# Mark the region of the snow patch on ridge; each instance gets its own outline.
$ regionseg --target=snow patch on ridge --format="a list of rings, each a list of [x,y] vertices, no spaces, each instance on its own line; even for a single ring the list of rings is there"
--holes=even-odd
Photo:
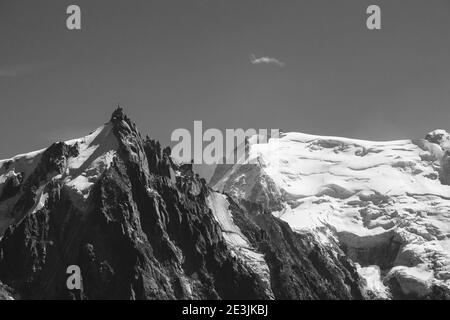
[[[229,209],[230,205],[225,195],[213,191],[207,198],[207,205],[211,210],[216,220],[219,224],[222,230],[224,238],[226,242],[235,256],[242,261],[257,274],[260,275],[261,280],[266,284],[268,296],[274,298],[274,295],[271,289],[270,272],[269,268],[262,254],[258,252],[253,248],[248,240],[234,222],[233,217]]]
[[[65,144],[72,145],[78,145],[79,156],[69,159],[67,168],[63,178],[65,185],[73,191],[73,199],[75,203],[80,203],[88,198],[91,188],[103,172],[109,168],[116,154],[118,147],[118,142],[112,131],[113,125],[110,123],[100,127],[88,136],[81,138],[68,141]]]
[[[21,181],[25,181],[35,169],[37,166],[45,149],[18,155],[10,159],[0,160],[0,196],[2,196],[7,181],[13,178],[19,178],[20,176]],[[12,216],[9,215],[19,197],[19,195],[14,196],[0,201],[0,237],[13,220]]]
[[[89,195],[91,188],[103,172],[108,169],[116,155],[119,144],[113,132],[113,123],[107,123],[85,137],[66,141],[65,144],[72,146],[76,146],[78,151],[78,156],[68,158],[66,164],[65,170],[62,174],[52,178],[54,180],[61,180],[66,188],[71,191],[70,194],[75,205],[82,207]],[[10,177],[15,176],[22,175],[22,181],[26,181],[29,176],[36,168],[40,161],[42,155],[46,149],[16,156],[10,159],[0,160],[0,196],[4,188],[6,182]],[[4,227],[11,219],[5,217],[11,210],[18,196],[0,202],[0,235]],[[37,212],[46,200],[39,191],[35,208]]]
[[[27,179],[30,174],[35,170],[45,149],[40,150],[24,154],[18,155],[10,159],[0,160],[0,195],[3,188],[4,184],[9,177],[13,175],[24,174],[23,180]]]
[[[368,296],[375,299],[380,299],[385,300],[391,298],[391,294],[388,287],[382,282],[381,272],[379,266],[372,266],[362,267],[357,263],[357,270],[360,276],[364,279],[366,292]]]

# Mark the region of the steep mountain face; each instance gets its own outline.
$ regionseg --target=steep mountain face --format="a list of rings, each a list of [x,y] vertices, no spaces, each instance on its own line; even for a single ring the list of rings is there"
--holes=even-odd
[[[442,129],[429,133],[424,140],[408,140],[385,142],[375,142],[333,137],[325,137],[296,133],[285,133],[278,139],[270,139],[268,143],[251,143],[247,159],[243,162],[231,167],[223,167],[216,171],[211,181],[213,189],[230,194],[238,202],[252,201],[261,205],[274,216],[286,222],[294,231],[315,237],[321,245],[334,251],[338,245],[352,261],[358,265],[358,272],[365,281],[365,288],[370,296],[387,299],[394,298],[450,299],[450,185],[450,135]]]
[[[86,137],[54,144],[47,149],[19,156],[0,162],[0,297],[24,299],[276,299],[361,299],[366,297],[356,267],[338,247],[325,246],[309,233],[297,233],[255,201],[237,202],[227,195],[211,190],[201,178],[194,174],[189,166],[173,163],[168,148],[162,150],[158,142],[141,137],[135,126],[120,108],[114,112],[110,121]],[[67,268],[72,265],[80,266],[82,278],[82,290],[69,290],[66,285]]]
[[[0,300],[13,300],[13,299],[11,295],[11,290],[10,288],[6,286],[1,283],[0,284]]]

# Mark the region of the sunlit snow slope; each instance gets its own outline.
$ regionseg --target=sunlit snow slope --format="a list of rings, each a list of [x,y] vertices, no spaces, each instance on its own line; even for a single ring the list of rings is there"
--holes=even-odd
[[[76,147],[76,155],[64,158],[65,164],[61,166],[65,168],[64,172],[53,171],[47,173],[43,168],[42,173],[51,175],[47,177],[35,177],[40,181],[40,186],[35,200],[33,199],[35,203],[31,211],[36,211],[43,207],[48,196],[46,193],[46,184],[56,181],[61,181],[67,188],[71,190],[70,194],[75,204],[82,207],[90,192],[91,188],[100,175],[110,164],[113,159],[118,146],[118,142],[112,131],[112,123],[107,123],[86,136],[78,139],[67,141],[64,143],[69,147]],[[0,160],[0,237],[8,226],[20,217],[16,217],[13,210],[22,194],[18,193],[9,198],[3,191],[5,188],[12,189],[19,186],[28,179],[31,174],[37,174],[35,171],[44,153],[47,149],[16,156],[10,159]]]
[[[404,140],[385,142],[376,142],[334,137],[325,137],[296,133],[287,133],[264,144],[251,144],[248,157],[244,164],[237,164],[229,170],[221,170],[221,177],[216,177],[213,188],[227,192],[238,198],[264,203],[277,216],[289,223],[292,228],[299,231],[310,230],[325,243],[333,238],[337,240],[351,258],[361,265],[360,274],[367,279],[367,286],[377,297],[433,297],[442,292],[448,293],[450,289],[450,186],[447,185],[450,177],[448,148],[450,140],[447,132],[437,129],[422,140]]]

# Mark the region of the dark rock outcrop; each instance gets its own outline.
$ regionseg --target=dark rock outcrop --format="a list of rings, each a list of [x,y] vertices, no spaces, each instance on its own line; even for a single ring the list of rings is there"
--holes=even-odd
[[[354,266],[336,244],[334,248],[326,247],[316,240],[311,233],[294,233],[287,223],[275,217],[260,205],[243,201],[243,206],[238,205],[230,198],[228,199],[232,205],[233,218],[236,223],[255,247],[264,254],[271,273],[271,283],[276,299],[363,299],[360,279]]]

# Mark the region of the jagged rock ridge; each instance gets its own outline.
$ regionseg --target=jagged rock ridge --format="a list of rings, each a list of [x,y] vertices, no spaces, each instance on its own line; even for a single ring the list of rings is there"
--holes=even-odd
[[[295,234],[287,224],[276,218],[255,203],[238,204],[226,195],[211,190],[201,178],[172,161],[169,148],[162,150],[158,142],[140,136],[134,123],[118,108],[113,114],[110,121],[86,137],[65,142],[56,143],[47,149],[0,161],[0,280],[11,289],[14,298],[27,299],[269,299],[357,299],[364,298],[356,268],[338,247],[331,251],[309,234]],[[66,286],[66,267],[77,264],[82,272],[82,290],[69,290]]]

